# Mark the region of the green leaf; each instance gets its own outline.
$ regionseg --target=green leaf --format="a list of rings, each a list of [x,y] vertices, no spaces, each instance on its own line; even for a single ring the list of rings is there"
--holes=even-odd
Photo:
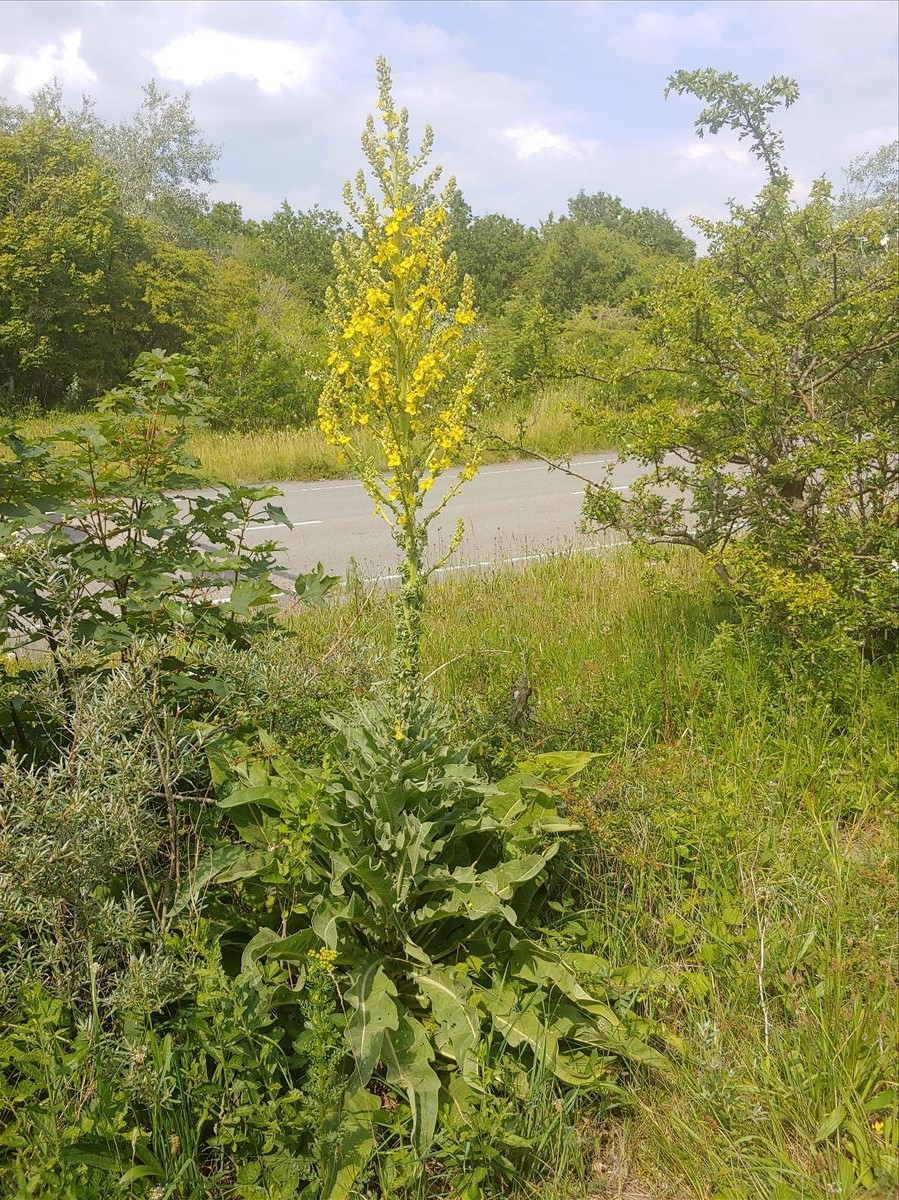
[[[198,900],[204,889],[211,885],[234,882],[256,876],[268,865],[269,855],[262,851],[249,851],[241,846],[228,845],[215,850],[200,866],[176,895],[170,910],[171,916],[179,913]]]
[[[119,1182],[120,1186],[127,1186],[138,1179],[150,1177],[164,1177],[164,1172],[161,1165],[154,1166],[146,1165],[136,1165],[128,1170],[120,1177]]]
[[[846,1108],[841,1104],[834,1108],[820,1123],[817,1129],[813,1140],[816,1144],[827,1140],[840,1128],[847,1116]]]
[[[372,960],[358,973],[345,993],[345,1001],[355,1009],[347,1024],[345,1034],[353,1053],[356,1067],[356,1077],[360,1086],[364,1086],[369,1080],[382,1054],[386,1033],[398,1029],[399,1013],[396,1000],[398,990],[383,968],[385,960],[378,958]]]
[[[326,575],[323,565],[319,562],[314,571],[301,575],[296,578],[294,586],[296,594],[302,601],[319,607],[324,604],[327,594],[334,586],[340,582],[340,576]]]
[[[542,779],[549,779],[558,784],[567,784],[600,757],[594,752],[572,751],[557,751],[534,755],[516,765],[520,772],[530,773]]]
[[[435,1040],[440,1050],[454,1059],[464,1073],[469,1074],[467,1066],[470,1056],[480,1040],[481,1033],[479,1016],[470,1001],[471,985],[451,971],[434,966],[427,971],[412,973],[420,994],[429,1003],[432,1015],[439,1027]]]
[[[436,1129],[440,1086],[439,1078],[431,1065],[433,1047],[421,1022],[404,1010],[400,1014],[398,1027],[385,1033],[383,1045],[383,1059],[388,1081],[407,1095],[413,1116],[413,1138],[420,1152],[425,1153],[432,1143]]]
[[[254,787],[233,788],[223,797],[216,800],[216,806],[222,809],[230,809],[245,805],[255,805],[276,813],[282,810],[285,793],[284,789],[274,785],[262,785]]]
[[[254,580],[241,580],[233,586],[226,604],[221,607],[226,608],[238,615],[248,615],[252,608],[271,603],[273,596],[273,588],[267,580],[260,581]]]
[[[375,1146],[374,1127],[374,1116],[381,1106],[378,1098],[362,1088],[354,1088],[344,1098],[337,1141],[327,1166],[322,1183],[321,1200],[349,1200],[357,1180]]]

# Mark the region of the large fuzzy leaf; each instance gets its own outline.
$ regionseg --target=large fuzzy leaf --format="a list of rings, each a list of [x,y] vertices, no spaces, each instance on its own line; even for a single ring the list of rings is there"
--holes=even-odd
[[[526,939],[521,939],[512,947],[507,960],[507,968],[509,975],[544,989],[553,987],[606,1023],[616,1027],[621,1024],[620,1017],[606,1004],[596,1000],[581,985],[560,954],[549,948]]]
[[[355,1088],[345,1095],[340,1121],[339,1134],[322,1181],[321,1200],[349,1200],[354,1190],[354,1186],[375,1145],[374,1128],[374,1115],[380,1107],[378,1098],[362,1088]]]
[[[584,989],[566,963],[564,958],[553,950],[523,938],[512,948],[507,961],[509,975],[523,982],[534,984],[547,993],[551,988],[563,995],[577,1007],[571,1012],[577,1012],[579,1017],[577,1038],[588,1045],[617,1052],[625,1058],[663,1069],[668,1065],[664,1057],[630,1032],[620,1016],[606,1003],[596,998]]]
[[[360,954],[356,939],[359,930],[364,930],[376,942],[384,937],[386,929],[382,914],[374,911],[366,898],[359,892],[354,892],[348,897],[318,897],[312,901],[312,928],[324,944],[332,949],[340,949],[342,939],[347,942],[347,957],[351,966],[359,962]],[[346,927],[346,935],[341,929],[342,925]],[[365,951],[360,955],[365,958]]]
[[[554,751],[535,755],[517,764],[520,771],[533,774],[544,780],[549,780],[557,784],[567,784],[599,757],[597,753],[581,751]]]
[[[440,1081],[431,1064],[432,1045],[422,1024],[407,1011],[402,1011],[396,1031],[385,1031],[383,1042],[383,1060],[388,1081],[406,1094],[413,1114],[413,1136],[420,1151],[424,1153],[432,1144],[437,1122]]]
[[[199,900],[205,888],[213,884],[227,883],[255,877],[268,866],[269,858],[267,853],[257,850],[248,851],[244,846],[227,845],[219,848],[207,857],[176,895],[169,913],[175,915]]]
[[[470,999],[472,986],[453,972],[435,966],[426,971],[416,972],[413,976],[421,997],[429,1004],[432,1016],[439,1026],[434,1039],[441,1052],[452,1058],[466,1075],[470,1073],[470,1058],[481,1037],[480,1018]]]
[[[513,899],[516,889],[523,884],[540,876],[548,860],[557,848],[552,844],[546,851],[508,860],[491,870],[479,871],[471,867],[457,869],[449,873],[435,874],[420,891],[444,891],[448,894],[438,902],[423,907],[415,913],[415,920],[425,923],[448,916],[463,915],[472,920],[478,920],[493,914],[502,914],[511,925],[517,922],[516,913],[507,902]]]
[[[540,1064],[553,1073],[561,1082],[578,1087],[600,1084],[605,1081],[607,1074],[606,1060],[597,1060],[582,1054],[568,1055],[560,1049],[558,1031],[554,1028],[551,1017],[543,1021],[537,1010],[541,997],[533,993],[523,996],[511,987],[496,984],[479,992],[478,1000],[490,1017],[494,1027],[512,1048],[527,1046]]]
[[[398,990],[385,971],[385,961],[380,958],[372,958],[357,974],[345,994],[345,1000],[355,1010],[347,1024],[345,1034],[353,1053],[358,1084],[363,1087],[369,1080],[377,1064],[383,1055],[385,1035],[398,1029],[400,1014],[396,1001]]]

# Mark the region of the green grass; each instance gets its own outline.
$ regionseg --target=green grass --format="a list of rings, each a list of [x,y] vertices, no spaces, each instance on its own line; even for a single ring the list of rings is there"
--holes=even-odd
[[[316,425],[301,428],[261,429],[257,432],[210,430],[198,432],[189,443],[209,477],[227,483],[248,483],[349,477],[353,472],[348,462],[328,443]],[[575,385],[567,384],[541,390],[531,398],[517,402],[507,413],[486,415],[481,422],[487,441],[485,461],[498,461],[517,456],[522,437],[527,448],[554,458],[600,449],[590,431],[578,423],[571,410],[580,395]],[[23,428],[32,435],[46,434],[59,425],[75,422],[76,414],[52,413],[23,420]]]
[[[535,749],[578,747],[595,751],[598,765],[571,802],[585,828],[564,865],[553,932],[618,963],[659,968],[666,981],[633,1002],[663,1025],[673,1059],[669,1077],[634,1076],[627,1111],[612,1120],[591,1118],[590,1102],[580,1105],[581,1166],[549,1183],[522,1185],[520,1195],[742,1200],[801,1200],[896,1196],[896,932],[897,928],[894,680],[883,667],[847,662],[831,676],[810,677],[797,661],[774,666],[754,635],[726,619],[695,559],[681,554],[655,563],[623,551],[615,555],[559,557],[524,570],[460,577],[431,588],[428,611],[427,671],[455,715],[460,735],[476,736],[494,769]],[[356,662],[365,653],[375,679],[385,669],[390,606],[368,601],[357,586],[344,604],[302,621],[317,646],[333,645],[349,620],[355,623],[338,651]],[[511,694],[525,672],[533,694],[518,715]]]

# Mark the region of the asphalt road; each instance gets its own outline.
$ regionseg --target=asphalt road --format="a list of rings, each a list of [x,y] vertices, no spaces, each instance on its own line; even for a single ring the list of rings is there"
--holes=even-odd
[[[460,492],[430,527],[430,563],[438,561],[452,536],[460,516],[466,525],[463,542],[442,571],[475,569],[536,559],[563,549],[599,549],[621,543],[616,535],[586,534],[578,530],[584,486],[580,480],[536,462],[516,462],[485,467]],[[358,481],[281,482],[284,498],[279,502],[294,528],[272,525],[259,526],[255,538],[276,538],[284,547],[279,575],[285,582],[321,563],[330,574],[344,575],[353,559],[364,579],[396,579],[397,551],[385,522],[373,515],[373,503]],[[577,456],[571,460],[571,468],[588,479],[600,481],[611,463],[613,485],[624,491],[641,470],[636,463],[616,463],[614,454]],[[428,496],[433,505],[440,481]],[[452,471],[441,478],[452,479]]]

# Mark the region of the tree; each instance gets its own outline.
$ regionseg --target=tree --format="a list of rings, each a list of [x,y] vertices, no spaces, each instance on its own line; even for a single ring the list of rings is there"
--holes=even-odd
[[[663,254],[690,261],[695,257],[695,245],[665,212],[644,207],[638,210],[628,209],[619,198],[602,191],[588,195],[583,189],[568,201],[568,218],[579,225],[603,227],[622,234],[657,254]]]
[[[186,343],[191,353],[195,355],[215,399],[213,414],[216,423],[230,428],[253,429],[307,425],[314,417],[325,371],[326,350],[322,315],[309,308],[284,278],[262,274],[237,257],[226,257],[215,264],[210,282],[209,302],[200,325]]]
[[[204,140],[193,116],[189,92],[178,98],[159,90],[153,79],[143,87],[143,100],[131,120],[110,126],[98,117],[93,100],[84,96],[80,109],[65,109],[61,87],[56,81],[34,93],[31,112],[20,106],[0,105],[0,126],[13,133],[32,116],[40,117],[56,127],[67,126],[76,134],[87,138],[96,154],[110,164],[118,181],[123,207],[128,215],[156,220],[172,235],[191,246],[197,243],[197,223],[210,206],[203,185],[214,182],[213,168],[221,150]]]
[[[764,164],[772,182],[786,182],[787,176],[782,164],[781,155],[784,146],[782,134],[771,126],[769,117],[779,107],[789,108],[799,97],[799,88],[795,80],[785,76],[774,76],[759,88],[741,81],[734,73],[704,69],[693,71],[681,70],[670,76],[665,92],[666,98],[673,91],[680,95],[688,93],[706,102],[693,124],[700,139],[707,133],[716,134],[726,127],[736,132],[739,140],[750,139],[752,150]]]
[[[513,295],[532,264],[539,250],[539,237],[536,231],[511,218],[497,213],[471,219],[464,228],[454,225],[451,246],[456,251],[461,271],[470,275],[474,283],[480,307],[485,314],[495,315]]]
[[[559,319],[571,316],[587,304],[602,307],[619,305],[648,292],[662,260],[626,234],[598,225],[581,224],[564,217],[544,224],[542,243],[525,278],[521,282],[521,290]]]
[[[344,231],[343,222],[336,212],[315,206],[308,213],[293,209],[285,199],[278,211],[270,219],[259,222],[253,249],[255,259],[262,270],[286,278],[306,303],[319,311],[323,310],[325,293],[334,280],[333,245]]]
[[[86,139],[44,117],[29,118],[13,133],[0,134],[0,371],[5,388],[17,399],[32,399],[42,406],[60,405],[84,389],[91,395],[121,378],[138,348],[135,331],[142,318],[140,287],[133,268],[146,249],[139,231],[122,210],[116,180],[110,168],[95,155]]]
[[[46,644],[58,676],[69,679],[79,647],[92,646],[103,656],[127,651],[137,638],[172,638],[171,655],[222,635],[244,645],[251,628],[239,618],[270,610],[278,589],[271,583],[275,544],[268,540],[248,548],[246,534],[251,525],[285,519],[282,511],[265,502],[280,494],[274,487],[223,487],[211,491],[187,445],[188,434],[204,425],[207,391],[189,359],[156,351],[139,355],[127,383],[95,401],[92,416],[46,436],[30,437],[4,427],[1,438],[7,453],[0,470],[0,646]]]
[[[849,217],[864,208],[895,205],[899,199],[899,139],[867,154],[861,155],[854,159],[845,171],[848,186],[840,196],[838,211],[843,217]]]
[[[806,204],[791,202],[791,181],[780,159],[781,137],[766,122],[776,98],[791,104],[798,90],[792,80],[773,79],[760,90],[713,72],[673,75],[670,86],[714,101],[700,116],[713,130],[728,126],[750,137],[771,178],[752,206],[732,205],[727,221],[696,221],[710,248],[696,265],[671,264],[645,301],[645,322],[634,341],[605,377],[611,402],[602,415],[627,454],[654,468],[635,485],[629,499],[602,487],[588,497],[587,515],[639,539],[687,544],[706,554],[723,580],[801,637],[835,636],[865,642],[896,632],[891,565],[898,558],[899,466],[894,451],[896,397],[897,213],[894,205],[868,209],[844,221],[834,214],[829,185],[819,180]]]
[[[127,212],[137,216],[154,218],[182,240],[192,244],[196,237],[196,223],[209,207],[203,185],[214,182],[213,167],[221,151],[202,138],[191,109],[190,93],[176,98],[159,90],[152,79],[144,88],[142,102],[131,121],[108,126],[96,121],[92,134],[95,149],[111,163],[119,180],[123,204]]]

